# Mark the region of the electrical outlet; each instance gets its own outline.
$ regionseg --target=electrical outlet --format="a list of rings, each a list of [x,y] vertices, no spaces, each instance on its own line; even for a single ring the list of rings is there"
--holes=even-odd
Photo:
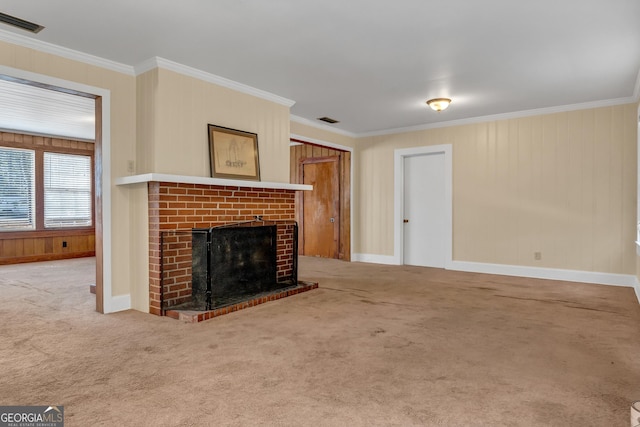
[[[131,173],[133,173],[135,170],[135,162],[132,160],[128,160],[127,165],[127,171]]]
[[[67,247],[67,241],[62,241],[62,247],[65,248]]]
[[[534,260],[541,260],[541,252],[534,252]]]

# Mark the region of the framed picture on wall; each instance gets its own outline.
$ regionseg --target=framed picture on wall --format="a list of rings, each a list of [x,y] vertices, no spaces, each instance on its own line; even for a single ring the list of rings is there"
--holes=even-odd
[[[255,180],[260,181],[260,175],[257,134],[209,124],[208,129],[210,155],[211,177],[217,178]]]

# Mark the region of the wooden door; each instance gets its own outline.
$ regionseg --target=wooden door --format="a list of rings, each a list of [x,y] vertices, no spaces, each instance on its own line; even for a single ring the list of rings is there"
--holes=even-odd
[[[313,191],[303,191],[303,201],[302,253],[307,256],[315,256],[329,258],[338,258],[339,250],[340,221],[339,202],[339,157],[333,157],[311,158],[302,160],[302,180],[304,184],[308,184],[314,187]]]

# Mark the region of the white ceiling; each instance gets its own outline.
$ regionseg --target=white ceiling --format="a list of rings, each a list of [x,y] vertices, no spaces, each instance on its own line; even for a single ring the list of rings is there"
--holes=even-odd
[[[85,140],[95,140],[95,99],[83,97],[0,79],[0,129],[18,131],[29,133],[70,137]]]
[[[36,35],[1,24],[0,29],[133,67],[157,56],[295,101],[291,111],[294,116],[316,122],[318,117],[329,116],[341,122],[330,126],[355,136],[516,112],[571,106],[607,105],[637,100],[640,65],[640,0],[541,0],[524,2],[512,0],[399,0],[395,2],[375,0],[218,0],[214,1],[116,0],[107,1],[63,0],[38,1],[4,0],[0,11],[46,26]],[[438,113],[429,110],[424,101],[434,97],[449,97],[454,100],[448,110]]]

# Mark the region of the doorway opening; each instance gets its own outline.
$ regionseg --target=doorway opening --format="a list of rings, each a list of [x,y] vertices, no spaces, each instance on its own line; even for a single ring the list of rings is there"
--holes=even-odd
[[[110,257],[105,267],[103,246],[105,240],[110,241],[110,237],[104,237],[103,200],[110,200],[108,189],[106,195],[103,189],[103,152],[104,146],[102,125],[105,121],[103,106],[103,95],[107,95],[107,108],[108,106],[108,91],[49,77],[7,67],[0,67],[0,80],[11,83],[16,87],[40,90],[40,94],[27,100],[24,113],[34,124],[44,120],[33,120],[45,114],[42,100],[47,96],[43,93],[50,93],[52,98],[59,96],[67,96],[67,99],[80,99],[87,100],[92,109],[80,109],[76,111],[71,107],[61,115],[80,121],[90,121],[89,126],[93,127],[93,138],[83,137],[74,138],[70,135],[59,134],[62,140],[72,139],[93,140],[92,167],[93,171],[91,191],[93,232],[90,236],[93,241],[92,248],[95,254],[95,276],[96,312],[110,312],[111,288],[109,279],[105,282],[105,268],[110,272]],[[60,229],[50,229],[38,231],[35,222],[43,220],[37,218],[31,228],[43,240],[45,245],[58,244],[65,250],[76,240],[63,239],[59,243],[55,238]],[[39,129],[36,125],[28,129],[24,124],[13,129],[6,125],[2,126],[5,130],[29,134],[41,139],[46,138],[50,140],[57,138],[56,132]],[[63,151],[79,150],[72,142],[68,143],[62,142]],[[58,206],[58,211],[62,217],[69,217],[68,212]],[[42,212],[44,202],[40,199],[34,207]],[[55,101],[50,103],[61,112],[66,108],[62,105],[55,105]],[[64,258],[64,254],[58,254],[49,259]],[[92,118],[86,115],[92,110]],[[105,290],[108,297],[105,304]],[[35,190],[40,194],[42,190]],[[19,143],[14,140],[14,145]]]
[[[299,255],[339,259],[351,261],[351,151],[333,146],[328,146],[300,139],[291,139],[290,156],[291,161],[290,176],[290,183],[309,184],[315,186],[313,191],[300,192],[296,196],[296,220],[299,226]]]

